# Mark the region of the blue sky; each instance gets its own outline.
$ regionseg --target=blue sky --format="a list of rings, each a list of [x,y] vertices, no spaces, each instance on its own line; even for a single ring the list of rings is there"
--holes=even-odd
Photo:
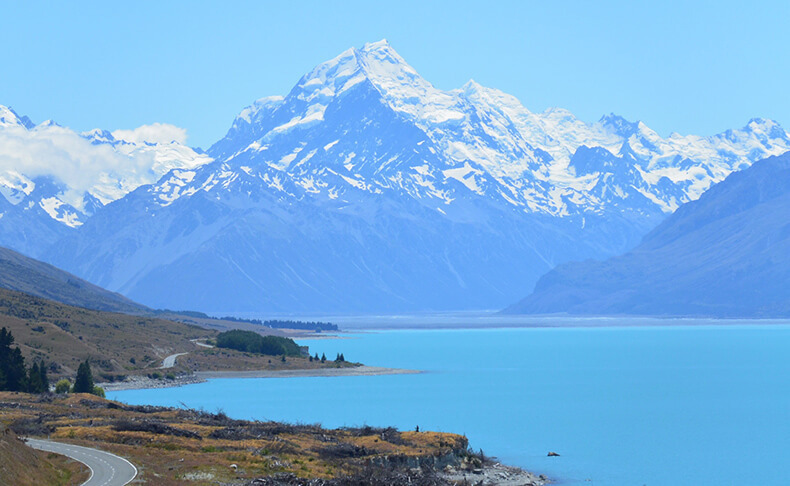
[[[788,60],[790,1],[768,2],[598,2],[594,1],[514,2],[410,2],[333,1],[233,2],[95,2],[15,2],[4,5],[1,23],[6,45],[0,54],[0,104],[9,105],[38,122],[51,118],[76,130],[131,128],[158,121],[187,128],[191,145],[206,147],[224,135],[236,113],[259,97],[286,93],[306,71],[348,48],[384,38],[424,77],[443,90],[459,87],[470,78],[516,96],[533,112],[556,106],[568,109],[584,120],[593,121],[609,111],[645,122],[664,136],[673,131],[706,135],[741,126],[754,116],[772,118],[790,127],[790,64]]]

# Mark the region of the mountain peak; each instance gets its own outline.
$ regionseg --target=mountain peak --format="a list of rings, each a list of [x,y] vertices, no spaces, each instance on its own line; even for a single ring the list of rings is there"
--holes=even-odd
[[[352,48],[345,51],[338,56],[317,66],[302,78],[289,96],[293,96],[309,105],[307,116],[311,119],[318,117],[332,99],[342,95],[361,83],[369,83],[379,91],[386,102],[394,109],[414,115],[421,111],[420,107],[438,103],[444,105],[452,104],[451,96],[435,88],[418,74],[416,70],[405,61],[385,39],[377,42],[365,44],[362,48]]]
[[[465,83],[461,88],[464,92],[475,92],[485,88],[473,79],[471,79]]]
[[[27,129],[31,129],[36,125],[26,116],[19,116],[13,109],[13,108],[0,105],[0,127],[17,126],[21,126]]]

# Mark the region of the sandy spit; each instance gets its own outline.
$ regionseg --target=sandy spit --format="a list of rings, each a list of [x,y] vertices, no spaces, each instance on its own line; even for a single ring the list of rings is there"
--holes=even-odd
[[[233,371],[214,371],[196,372],[190,375],[178,376],[174,379],[153,379],[146,376],[129,376],[124,381],[109,383],[97,383],[106,391],[117,391],[126,390],[175,387],[204,382],[210,379],[237,378],[278,378],[301,377],[327,377],[350,376],[371,376],[401,374],[411,374],[422,373],[418,370],[401,369],[369,366],[357,366],[359,367],[292,370],[255,370]]]

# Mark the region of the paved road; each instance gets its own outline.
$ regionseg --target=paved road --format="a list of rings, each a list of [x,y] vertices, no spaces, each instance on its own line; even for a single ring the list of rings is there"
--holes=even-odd
[[[90,478],[81,486],[124,486],[133,480],[137,474],[137,469],[127,460],[115,455],[100,450],[46,440],[32,439],[26,439],[26,444],[35,449],[60,454],[87,465],[91,472]]]
[[[187,352],[182,352],[184,353],[178,353],[171,355],[167,356],[163,361],[163,363],[160,367],[160,369],[165,369],[174,367],[176,362],[176,358],[180,356],[188,354]]]
[[[216,346],[211,345],[201,342],[198,339],[195,339],[191,340],[193,343],[200,347],[207,348],[213,348]]]

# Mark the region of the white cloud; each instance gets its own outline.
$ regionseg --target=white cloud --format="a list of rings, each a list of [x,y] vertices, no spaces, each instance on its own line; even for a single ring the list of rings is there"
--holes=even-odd
[[[170,141],[186,140],[186,130],[166,124],[152,124],[133,130],[120,131],[122,136],[151,142],[162,137],[168,139],[167,144],[155,146],[122,144],[116,147],[108,144],[93,144],[70,129],[54,125],[41,125],[31,130],[18,126],[0,128],[0,181],[10,182],[19,179],[20,174],[30,179],[40,176],[51,176],[66,186],[61,199],[79,209],[82,205],[83,194],[88,191],[106,204],[123,196],[141,185],[155,182],[170,169],[195,167],[211,160],[208,156],[199,154],[184,145],[170,145]]]
[[[142,142],[168,144],[174,141],[181,144],[185,144],[187,139],[187,133],[186,129],[169,124],[156,122],[152,124],[144,125],[131,130],[121,129],[113,131],[112,134],[116,139],[134,143],[144,143]]]

